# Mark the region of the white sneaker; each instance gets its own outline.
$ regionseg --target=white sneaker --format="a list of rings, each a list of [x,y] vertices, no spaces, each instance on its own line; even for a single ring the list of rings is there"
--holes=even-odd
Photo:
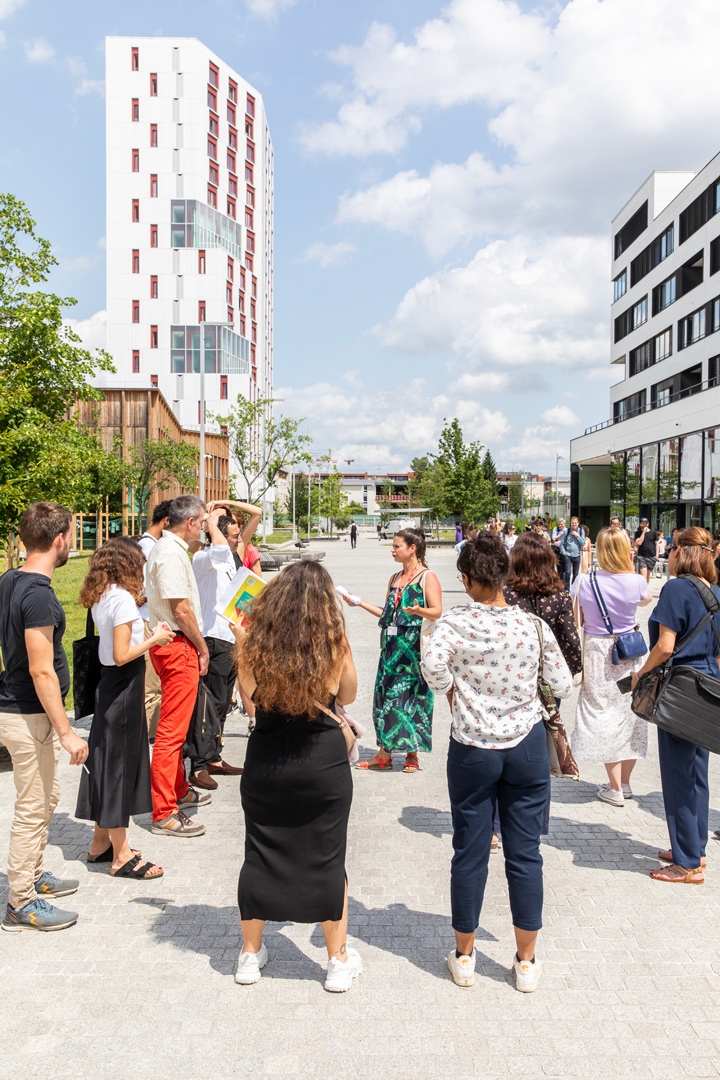
[[[362,962],[357,950],[347,946],[347,959],[344,963],[333,957],[328,960],[327,973],[324,988],[330,992],[345,992],[349,990],[353,980],[362,972]]]
[[[633,793],[629,784],[622,783],[622,790],[625,801],[633,798]],[[599,785],[599,789],[610,790],[610,783],[604,783]]]
[[[519,961],[516,952],[513,964],[513,969],[515,973],[516,981],[516,989],[524,993],[534,992],[536,990],[542,974],[542,966],[538,956],[535,957],[534,962],[526,961]]]
[[[475,977],[475,971],[476,953],[474,947],[472,954],[457,956],[455,948],[447,958],[447,965],[450,972],[456,985],[463,987],[469,987],[474,985]]]
[[[266,964],[268,960],[268,954],[264,942],[257,954],[246,952],[241,952],[238,962],[236,972],[234,978],[236,983],[243,985],[250,985],[259,981],[261,977],[261,970]]]
[[[624,794],[613,789],[608,785],[600,785],[597,790],[597,794],[599,799],[617,807],[623,807],[625,802]]]

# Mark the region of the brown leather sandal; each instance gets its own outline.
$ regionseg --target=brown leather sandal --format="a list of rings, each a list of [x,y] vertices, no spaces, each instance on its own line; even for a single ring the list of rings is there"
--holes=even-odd
[[[673,864],[667,866],[658,868],[650,872],[650,876],[656,880],[672,883],[703,884],[704,882],[703,868],[699,867],[691,869]],[[667,876],[671,874],[675,876]]]
[[[669,863],[673,862],[671,849],[668,849],[658,852],[658,858],[662,861]],[[701,860],[700,864],[702,869],[705,870],[707,866],[707,861],[705,856],[701,856]]]

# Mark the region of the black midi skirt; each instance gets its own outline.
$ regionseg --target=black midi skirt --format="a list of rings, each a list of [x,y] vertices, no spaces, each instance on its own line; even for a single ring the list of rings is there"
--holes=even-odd
[[[238,902],[241,918],[310,923],[340,920],[344,901],[347,830],[353,790],[345,740],[338,723],[323,714],[317,721],[257,711],[255,728],[249,740],[241,783],[241,795],[246,827],[245,858],[239,877]]]
[[[140,657],[123,666],[103,666],[101,678],[96,691],[94,716],[88,742],[87,772],[82,768],[75,817],[96,822],[102,829],[127,828],[130,817],[152,812],[152,800],[150,774],[150,761],[144,698],[145,674],[145,656]]]

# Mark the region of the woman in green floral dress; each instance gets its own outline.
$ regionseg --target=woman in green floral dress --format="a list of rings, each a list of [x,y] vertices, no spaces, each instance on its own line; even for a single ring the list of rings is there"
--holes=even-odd
[[[439,580],[425,565],[425,535],[418,529],[406,529],[397,533],[393,540],[392,557],[403,568],[390,579],[383,609],[360,600],[359,605],[378,618],[381,629],[381,653],[378,666],[373,705],[373,720],[380,749],[372,759],[358,763],[356,768],[372,771],[392,770],[392,752],[404,752],[406,756],[403,772],[415,772],[419,770],[418,751],[431,752],[433,697],[420,671],[422,620],[435,621],[442,613],[442,595]],[[345,601],[351,605],[355,602],[346,596]]]

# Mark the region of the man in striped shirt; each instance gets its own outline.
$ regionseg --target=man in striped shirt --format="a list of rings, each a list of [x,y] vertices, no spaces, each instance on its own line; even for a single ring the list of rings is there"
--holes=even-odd
[[[161,680],[161,706],[152,759],[151,774],[153,805],[153,833],[190,837],[204,834],[205,826],[190,819],[183,812],[185,808],[211,802],[210,794],[197,792],[186,780],[182,751],[197,698],[199,677],[207,672],[209,654],[202,632],[202,615],[199,597],[188,546],[199,539],[205,515],[205,504],[194,495],[182,495],[170,504],[169,525],[151,551],[146,565],[146,579],[149,616],[153,623],[164,622],[175,632],[169,645],[150,649],[151,661]]]

